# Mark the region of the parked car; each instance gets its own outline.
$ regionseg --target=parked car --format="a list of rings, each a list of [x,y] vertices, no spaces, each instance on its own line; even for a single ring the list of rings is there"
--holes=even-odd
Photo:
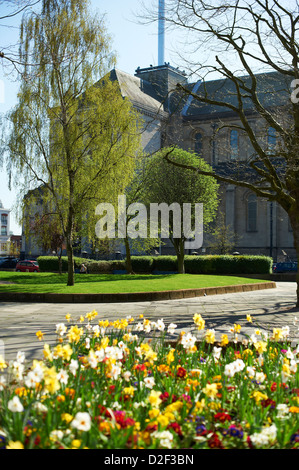
[[[24,261],[19,261],[16,266],[16,271],[19,272],[38,272],[40,271],[38,263],[36,261],[28,260],[22,260]]]
[[[0,270],[13,269],[15,269],[17,264],[19,260],[17,258],[13,258],[7,257],[8,258],[4,258],[0,259]]]
[[[273,264],[273,269],[272,267],[273,273],[296,272],[297,272],[297,267],[298,263],[296,262],[281,262]]]

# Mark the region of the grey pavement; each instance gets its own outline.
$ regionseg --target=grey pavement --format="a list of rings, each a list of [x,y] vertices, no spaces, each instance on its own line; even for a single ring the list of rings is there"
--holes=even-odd
[[[290,338],[295,344],[299,339],[299,320],[296,326],[296,319],[299,315],[299,308],[295,308],[296,296],[296,282],[276,282],[277,288],[238,293],[215,295],[186,299],[162,301],[127,303],[67,304],[41,303],[0,303],[0,345],[6,361],[14,360],[18,351],[24,351],[28,361],[42,358],[43,341],[39,341],[36,336],[36,332],[40,330],[45,334],[44,341],[49,344],[55,344],[56,336],[55,332],[57,323],[67,323],[65,316],[68,312],[71,316],[70,324],[76,323],[80,316],[94,310],[98,312],[94,325],[101,319],[114,320],[131,316],[138,322],[140,313],[153,322],[161,318],[166,325],[172,322],[178,325],[177,332],[191,330],[195,333],[193,319],[194,313],[200,313],[206,323],[206,329],[214,329],[218,340],[222,333],[228,333],[230,327],[235,323],[242,325],[240,339],[247,334],[252,334],[258,325],[263,331],[271,332],[274,327],[290,326]],[[247,313],[251,315],[254,320],[254,325],[250,325],[246,320]],[[174,339],[177,335],[169,339]]]

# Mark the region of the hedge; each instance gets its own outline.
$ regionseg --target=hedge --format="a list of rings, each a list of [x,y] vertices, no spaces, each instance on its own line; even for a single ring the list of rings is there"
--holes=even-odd
[[[236,256],[228,255],[205,255],[197,256],[185,255],[185,272],[193,274],[268,274],[272,272],[272,258],[265,256],[251,255],[240,255]],[[133,271],[137,273],[150,273],[158,271],[163,272],[177,272],[177,260],[176,256],[159,256],[155,257],[149,256],[131,256]],[[74,260],[76,269],[83,263],[86,265],[89,273],[94,273],[98,274],[105,273],[111,273],[117,270],[121,271],[126,269],[126,265],[125,260],[94,261],[83,258],[75,257]],[[57,257],[49,256],[38,257],[38,261],[41,271],[48,272],[58,272],[59,269]],[[62,257],[62,270],[67,272],[67,257]]]

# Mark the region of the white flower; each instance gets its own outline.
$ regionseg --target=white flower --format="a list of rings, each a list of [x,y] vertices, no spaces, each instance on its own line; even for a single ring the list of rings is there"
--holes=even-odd
[[[124,380],[128,382],[129,380],[130,382],[130,379],[131,375],[132,375],[130,371],[125,371],[123,374]]]
[[[142,349],[139,347],[135,347],[135,350],[138,356],[138,357],[142,358]]]
[[[24,408],[18,396],[14,396],[8,403],[8,409],[13,412],[23,412],[24,410]]]
[[[122,405],[118,402],[114,402],[112,405],[112,409],[120,410],[122,409]]]
[[[238,359],[235,361],[234,361],[238,372],[239,371],[240,371],[244,369],[245,367],[245,363],[242,361],[244,360]]]
[[[148,377],[144,378],[144,383],[146,387],[152,389],[155,384],[155,381],[153,377]]]
[[[20,363],[23,363],[25,360],[25,353],[20,351],[17,354],[17,356],[16,361]]]
[[[225,366],[224,374],[228,376],[228,377],[232,377],[236,374],[235,373],[239,372],[245,368],[245,364],[244,363],[241,359],[238,359],[230,363]]]
[[[293,374],[294,373],[297,371],[297,363],[293,358],[290,362],[290,370]]]
[[[285,404],[278,404],[276,408],[277,410],[277,418],[281,419],[285,419],[286,417],[289,413],[289,406]]]
[[[123,352],[127,347],[127,345],[122,341],[121,340],[118,344],[118,346]]]
[[[276,438],[277,433],[277,429],[275,424],[272,425],[268,427],[264,427],[260,433],[254,433],[254,434],[250,436],[250,438],[253,444],[257,447],[263,447],[268,445],[274,442]]]
[[[123,357],[123,352],[120,348],[111,346],[112,347],[107,346],[109,347],[105,348],[105,355],[109,358],[116,360],[121,360]]]
[[[96,351],[94,354],[95,355],[98,362],[102,362],[104,360],[105,356],[105,351],[102,347],[102,349]]]
[[[164,331],[165,327],[165,323],[164,325],[163,319],[159,319],[157,322],[157,327],[159,331]]]
[[[121,372],[121,367],[117,365],[113,364],[111,368],[111,376],[114,380],[118,380],[117,379]]]
[[[30,371],[25,378],[25,385],[29,388],[35,388],[35,387],[37,383],[35,374],[31,371]]]
[[[289,326],[284,326],[282,329],[282,334],[284,339],[286,339],[289,335],[290,331]]]
[[[43,412],[47,412],[48,410],[48,409],[45,405],[40,402],[35,402],[32,406],[36,411]]]
[[[212,353],[214,360],[218,361],[221,355],[222,348],[220,347],[218,348],[214,346]]]
[[[177,328],[177,325],[173,323],[170,323],[168,326],[167,331],[169,334],[173,334],[175,329]]]
[[[55,430],[51,431],[50,435],[50,439],[53,441],[58,441],[62,440],[64,435],[63,431],[59,430]]]
[[[98,363],[98,360],[93,350],[92,349],[89,353],[89,354],[87,359],[89,364],[91,368],[96,368]]]
[[[90,338],[87,337],[85,340],[85,347],[86,349],[90,349]]]
[[[135,330],[139,332],[143,331],[143,324],[142,323],[138,323],[135,328]]]
[[[65,370],[61,369],[60,370],[57,375],[57,380],[61,383],[66,385],[68,381],[69,376]]]
[[[254,378],[255,374],[255,368],[250,366],[247,366],[246,370],[249,376],[249,378],[252,378],[250,379]]]
[[[56,332],[59,336],[63,336],[66,333],[67,329],[67,328],[64,323],[59,323],[57,324],[56,325]]]
[[[261,383],[264,382],[264,381],[266,377],[266,375],[262,372],[256,372],[255,377],[256,380]]]
[[[158,439],[160,442],[161,447],[170,448],[172,447],[173,435],[170,431],[164,431],[160,432],[156,431],[152,433],[152,437]]]
[[[71,361],[69,367],[70,372],[75,376],[77,371],[79,367],[79,364],[77,360],[71,359]]]
[[[75,416],[72,422],[71,421],[71,426],[76,429],[80,431],[89,431],[91,427],[91,419],[90,415],[86,412],[78,412]]]
[[[186,349],[191,349],[194,345],[196,341],[196,337],[194,336],[189,332],[182,336],[181,342],[182,346]]]
[[[6,383],[6,378],[4,376],[0,376],[0,391],[3,391],[4,388]]]

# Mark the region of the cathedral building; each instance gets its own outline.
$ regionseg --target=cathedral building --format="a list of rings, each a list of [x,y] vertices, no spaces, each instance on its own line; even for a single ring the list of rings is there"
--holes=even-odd
[[[229,80],[220,79],[204,82],[189,83],[185,72],[173,67],[168,62],[161,65],[137,69],[134,76],[114,68],[110,73],[110,79],[117,82],[122,96],[128,98],[140,115],[143,124],[142,137],[142,146],[145,154],[151,154],[166,146],[175,145],[187,151],[195,152],[216,170],[226,176],[241,176],[245,178],[254,178],[249,163],[253,156],[253,149],[245,133],[237,129],[239,123],[237,115],[225,108],[202,104],[195,99],[178,91],[176,85],[180,83],[194,93],[204,90],[211,96],[228,99],[233,103],[236,98]],[[295,258],[295,253],[291,228],[287,215],[278,204],[259,198],[252,192],[239,186],[221,183],[219,215],[229,229],[232,237],[232,252],[243,254],[256,254],[269,255],[276,261]],[[286,88],[281,78],[275,73],[265,73],[258,76],[258,82],[262,83],[260,98],[264,105],[276,112],[282,112],[286,102]],[[252,128],[269,153],[279,144],[274,129],[268,128],[256,114],[249,100],[243,103]],[[23,238],[23,255],[37,256],[42,254],[38,248],[33,246],[32,240]],[[199,254],[211,252],[211,237],[204,233],[202,249],[197,250]],[[172,246],[167,243],[160,248],[160,254],[174,254]]]

